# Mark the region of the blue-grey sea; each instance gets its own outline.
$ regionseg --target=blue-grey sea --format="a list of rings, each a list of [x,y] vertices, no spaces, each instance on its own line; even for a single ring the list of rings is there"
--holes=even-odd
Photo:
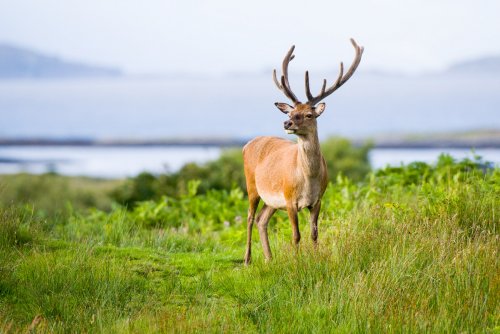
[[[102,147],[32,146],[0,147],[0,174],[10,174],[22,172],[35,173],[55,172],[66,175],[79,175],[106,178],[120,178],[134,176],[143,171],[158,173],[177,171],[184,164],[190,162],[202,163],[217,158],[222,150],[218,148],[192,147],[177,148],[173,147]],[[466,149],[373,149],[369,156],[372,167],[376,169],[387,165],[396,166],[414,161],[433,163],[441,153],[445,152],[457,159],[468,158],[473,159],[475,155],[481,155],[484,159],[500,165],[500,149],[480,149],[473,152]]]
[[[170,139],[189,138],[251,138],[258,135],[276,135],[286,137],[282,126],[287,117],[274,107],[274,101],[287,101],[273,84],[270,73],[253,75],[244,74],[216,77],[172,76],[129,76],[114,78],[0,80],[0,138]],[[326,100],[327,108],[318,121],[321,140],[333,135],[354,138],[368,138],[379,135],[418,134],[452,132],[485,129],[500,129],[500,77],[493,75],[425,75],[410,77],[359,72],[346,84]],[[188,161],[201,162],[216,158],[220,153],[219,148],[156,148],[50,147],[5,147],[0,147],[0,173],[57,171],[64,174],[109,177],[121,177],[133,175],[143,170],[158,172],[175,170]],[[433,161],[442,150],[377,150],[371,152],[371,162],[375,168],[414,160]],[[299,97],[303,95],[304,87],[302,75],[291,75],[291,86]],[[499,150],[478,150],[479,154],[496,163],[500,163]],[[312,90],[318,90],[322,78],[311,73]],[[448,150],[458,158],[471,154],[468,150]],[[337,72],[325,73],[328,78],[334,78]]]

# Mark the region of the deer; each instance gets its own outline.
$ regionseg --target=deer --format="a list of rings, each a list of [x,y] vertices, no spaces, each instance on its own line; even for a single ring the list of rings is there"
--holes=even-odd
[[[301,103],[290,87],[288,76],[288,64],[294,57],[294,44],[283,58],[281,79],[278,81],[275,68],[273,72],[273,81],[280,91],[292,102],[293,106],[286,103],[276,102],[276,107],[290,118],[284,122],[285,133],[297,135],[297,142],[277,137],[267,136],[259,136],[248,142],[243,148],[243,159],[249,206],[248,210],[246,250],[244,260],[245,265],[249,265],[251,261],[252,232],[254,221],[256,221],[266,263],[273,259],[269,242],[267,229],[270,219],[277,210],[286,210],[292,229],[294,245],[298,246],[301,238],[299,229],[298,212],[305,208],[309,210],[310,215],[309,219],[312,243],[317,246],[318,232],[318,219],[321,207],[321,201],[328,183],[327,165],[321,152],[316,119],[325,111],[325,102],[320,102],[347,82],[355,72],[360,62],[364,49],[351,38],[350,40],[355,50],[354,60],[344,75],[344,64],[341,62],[338,77],[329,89],[325,78],[319,95],[312,96],[309,83],[309,72],[305,71],[305,90],[307,102]],[[256,218],[254,218],[261,198],[264,204]]]

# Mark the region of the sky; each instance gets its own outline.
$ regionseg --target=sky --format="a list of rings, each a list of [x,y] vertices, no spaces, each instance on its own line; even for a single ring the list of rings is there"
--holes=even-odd
[[[500,0],[377,0],[327,1],[261,0],[245,1],[223,0],[210,1],[194,0],[173,1],[165,0],[74,0],[70,1],[50,0],[0,0],[0,42],[31,48],[68,59],[103,65],[118,66],[130,74],[180,72],[219,74],[266,71],[280,65],[283,56],[292,44],[296,45],[294,65],[299,70],[337,69],[339,60],[349,64],[354,54],[348,38],[353,37],[366,49],[361,67],[365,69],[410,73],[418,73],[441,70],[456,62],[488,55],[500,55]]]

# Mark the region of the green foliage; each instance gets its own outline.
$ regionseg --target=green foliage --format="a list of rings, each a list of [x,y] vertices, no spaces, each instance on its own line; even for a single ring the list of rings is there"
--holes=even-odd
[[[188,187],[189,181],[199,180],[198,193],[205,194],[213,190],[224,190],[229,191],[235,187],[246,188],[241,149],[225,150],[218,159],[203,164],[189,163],[185,165],[177,172],[155,176],[149,173],[142,173],[135,177],[130,179],[120,187],[113,191],[112,196],[118,203],[131,207],[137,202],[149,200],[159,200],[162,196],[177,197],[186,195],[189,191]],[[361,147],[354,147],[348,139],[332,138],[322,143],[322,151],[328,166],[329,178],[333,183],[340,173],[355,181],[361,181],[370,170],[368,155],[371,145],[367,144]]]
[[[437,162],[434,166],[421,162],[413,162],[405,166],[395,167],[387,167],[376,172],[376,176],[391,184],[398,184],[409,185],[413,184],[442,182],[453,178],[457,181],[461,180],[466,176],[474,175],[481,176],[489,170],[493,169],[492,163],[484,162],[477,156],[475,160],[467,159],[457,162],[449,154],[441,154],[438,158]]]
[[[372,146],[371,144],[365,144],[360,147],[355,147],[349,140],[342,138],[332,137],[321,144],[321,150],[327,164],[330,181],[335,182],[339,174],[346,176],[354,181],[360,181],[371,171],[368,154]]]
[[[243,169],[243,163],[241,149],[225,150],[218,159],[202,165],[189,164],[185,166],[179,171],[178,176],[179,183],[178,186],[178,194],[185,194],[187,189],[186,186],[190,180],[200,180],[199,193],[205,193],[211,190],[230,190],[235,187],[245,188],[245,179]]]
[[[0,249],[7,249],[11,247],[18,247],[33,242],[34,239],[41,224],[38,220],[32,216],[33,212],[26,207],[22,208],[13,207],[7,208],[0,208]]]
[[[188,185],[191,191],[188,195],[179,197],[179,199],[164,197],[158,202],[150,201],[142,202],[137,204],[132,211],[133,219],[139,224],[145,227],[168,228],[172,227],[193,230],[197,232],[220,230],[224,227],[224,223],[230,224],[237,219],[241,221],[241,217],[246,211],[246,204],[243,200],[243,193],[238,187],[229,192],[224,190],[220,191],[211,190],[205,194],[197,195],[196,191],[196,187],[199,183],[195,181],[190,181]]]
[[[82,210],[93,207],[106,210],[110,208],[112,200],[109,195],[110,191],[123,181],[116,181],[96,179],[80,177],[67,177],[54,174],[33,175],[25,174],[18,174],[16,175],[0,175],[0,207],[8,207],[12,205],[21,206],[25,205],[30,206],[35,204],[35,212],[37,216],[53,218],[67,216],[74,210]]]
[[[113,199],[119,203],[126,205],[130,205],[136,202],[150,199],[157,198],[158,186],[158,182],[156,177],[150,173],[146,172],[143,172],[131,179],[130,179],[125,182],[119,187],[112,190],[111,195]]]
[[[15,267],[11,268],[0,280],[0,285],[3,290],[2,307],[7,306],[9,311],[4,320],[17,324],[26,323],[25,329],[29,328],[28,324],[34,322],[38,332],[93,332],[102,330],[103,324],[108,324],[128,313],[132,309],[137,309],[148,290],[146,279],[138,275],[129,275],[123,268],[123,263],[118,263],[111,257],[95,257],[95,250],[90,250],[83,247],[76,248],[42,253],[34,252],[28,253],[25,258],[12,255],[15,259]]]
[[[189,185],[191,181],[200,181],[196,191],[201,194],[205,194],[210,191],[217,190],[224,190],[229,191],[236,187],[245,189],[245,179],[243,169],[242,153],[238,148],[237,150],[225,150],[218,159],[203,164],[189,163],[183,166],[178,172],[156,176],[149,173],[141,173],[137,177],[131,178],[120,187],[116,188],[112,193],[113,198],[119,203],[123,204],[129,207],[133,207],[134,203],[149,200],[157,200],[164,196],[175,197],[179,198],[189,193]]]
[[[96,209],[88,212],[73,212],[69,218],[43,229],[22,209],[4,212],[1,234],[9,234],[0,248],[0,332],[111,332],[115,333],[166,332],[225,332],[272,333],[309,332],[375,333],[414,332],[455,333],[495,332],[500,327],[500,281],[499,248],[500,170],[478,160],[453,161],[450,156],[441,156],[435,165],[415,163],[395,168],[387,168],[370,174],[360,183],[340,174],[325,192],[320,223],[318,248],[310,242],[305,213],[301,215],[302,242],[299,250],[291,245],[291,229],[285,214],[276,214],[271,223],[270,239],[275,258],[271,263],[265,263],[256,230],[254,234],[252,266],[244,267],[242,262],[246,232],[245,216],[247,204],[241,189],[200,191],[203,181],[187,181],[183,195],[138,202],[127,209],[117,205],[108,212]],[[32,238],[19,243],[14,236],[21,228]]]

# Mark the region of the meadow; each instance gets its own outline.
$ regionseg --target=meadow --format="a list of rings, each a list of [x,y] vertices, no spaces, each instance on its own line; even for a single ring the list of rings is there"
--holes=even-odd
[[[315,248],[310,240],[306,212],[300,215],[303,236],[299,249],[291,245],[291,230],[285,213],[277,213],[270,223],[270,239],[275,258],[269,263],[264,262],[258,234],[254,232],[253,261],[247,268],[243,264],[247,206],[244,189],[236,182],[229,188],[207,187],[205,179],[192,179],[182,183],[182,191],[161,196],[159,178],[143,176],[152,186],[129,191],[139,183],[72,178],[55,175],[20,175],[0,177],[0,333],[80,333],[212,333],[229,332],[252,333],[392,333],[419,332],[446,333],[500,333],[500,169],[478,159],[457,161],[443,154],[434,165],[416,162],[405,166],[387,168],[356,177],[338,173],[327,188],[319,223],[319,245]],[[156,190],[147,196],[129,197],[145,190]]]

